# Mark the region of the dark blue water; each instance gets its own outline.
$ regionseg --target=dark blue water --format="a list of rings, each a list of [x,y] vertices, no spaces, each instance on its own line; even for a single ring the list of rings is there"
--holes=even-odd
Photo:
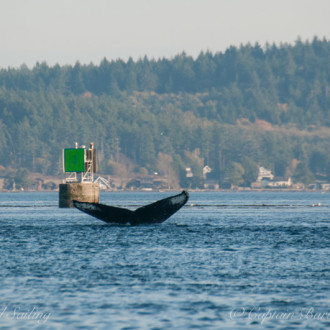
[[[330,193],[282,192],[238,192],[192,193],[187,205],[163,224],[132,227],[106,224],[75,209],[58,209],[58,193],[0,193],[0,236],[1,248],[0,271],[0,327],[4,329],[21,328],[59,329],[184,329],[195,328],[208,329],[280,328],[285,329],[296,328],[325,329],[330,327]],[[170,193],[101,193],[100,202],[110,205],[133,208],[167,197]]]

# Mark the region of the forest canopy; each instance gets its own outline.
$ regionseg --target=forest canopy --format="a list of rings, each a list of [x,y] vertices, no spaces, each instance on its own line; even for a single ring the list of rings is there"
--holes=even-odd
[[[261,165],[271,169],[276,176],[290,176],[297,182],[310,183],[316,180],[330,181],[330,45],[330,41],[315,38],[311,41],[297,40],[294,45],[282,44],[251,45],[233,46],[220,53],[201,52],[196,59],[183,52],[170,59],[151,59],[147,58],[109,61],[105,57],[100,64],[83,65],[78,62],[72,66],[48,66],[45,62],[37,64],[31,69],[24,65],[19,68],[0,69],[0,167],[18,170],[22,168],[49,175],[61,175],[61,148],[72,147],[76,141],[82,144],[93,142],[98,150],[99,173],[126,175],[130,173],[159,173],[170,178],[172,187],[185,186],[201,187],[204,177],[202,169],[206,164],[213,170],[207,176],[220,184],[227,181],[239,185],[248,185],[256,179],[256,167]],[[185,168],[191,168],[194,176],[188,183]]]

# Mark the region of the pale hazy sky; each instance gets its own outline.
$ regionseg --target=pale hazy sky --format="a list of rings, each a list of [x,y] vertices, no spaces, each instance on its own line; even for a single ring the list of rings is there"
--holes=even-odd
[[[184,51],[189,55],[196,56],[202,51],[222,52],[231,45],[238,46],[242,44],[259,42],[262,47],[267,43],[294,43],[299,36],[303,41],[310,40],[315,36],[330,40],[330,0],[0,0],[0,68],[17,67],[24,63],[31,67],[38,62],[46,61],[48,65],[63,64],[73,64],[79,60],[81,64],[98,63],[105,57],[109,60],[122,59],[126,61],[130,56],[135,60],[146,55],[150,58],[170,58]]]

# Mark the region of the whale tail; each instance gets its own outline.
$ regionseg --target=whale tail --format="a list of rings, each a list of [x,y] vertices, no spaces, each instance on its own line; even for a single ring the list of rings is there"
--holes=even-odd
[[[131,222],[132,215],[134,212],[124,208],[115,207],[101,204],[97,203],[81,202],[74,200],[72,202],[74,207],[78,209],[83,212],[95,217],[106,222],[121,224],[125,224]]]
[[[185,205],[189,198],[189,195],[187,191],[183,191],[183,192],[177,195],[173,196],[157,201],[153,203],[139,208],[134,211],[135,219],[136,223],[160,223],[164,221],[179,210],[183,205]]]
[[[185,205],[189,198],[189,195],[187,191],[182,191],[180,194],[163,199],[139,208],[133,211],[123,208],[115,207],[97,203],[80,202],[73,199],[73,206],[83,212],[109,223],[125,224],[129,223],[132,225],[146,224],[161,223],[178,211],[181,207]]]

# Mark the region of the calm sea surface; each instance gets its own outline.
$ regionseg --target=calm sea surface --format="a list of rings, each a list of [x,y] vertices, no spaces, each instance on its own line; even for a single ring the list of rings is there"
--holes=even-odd
[[[192,192],[187,205],[162,224],[138,226],[110,225],[74,209],[58,209],[58,193],[27,193],[0,193],[0,329],[7,329],[154,329],[224,329],[267,328],[325,329],[330,327],[330,193],[284,192]],[[101,192],[100,203],[133,209],[168,196],[173,193],[151,193]]]

